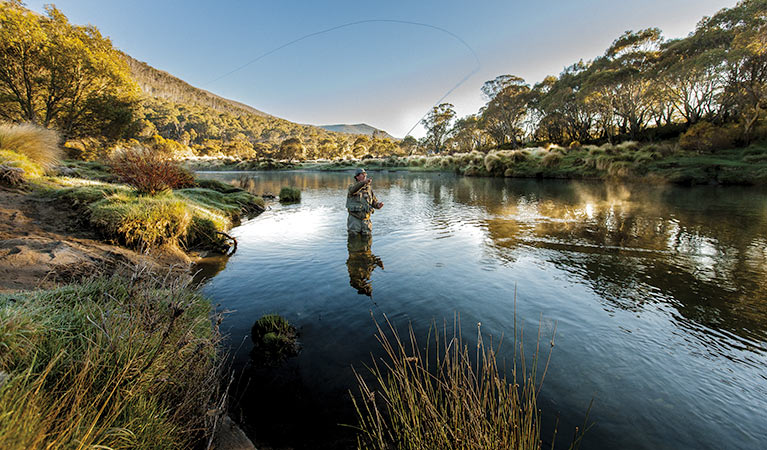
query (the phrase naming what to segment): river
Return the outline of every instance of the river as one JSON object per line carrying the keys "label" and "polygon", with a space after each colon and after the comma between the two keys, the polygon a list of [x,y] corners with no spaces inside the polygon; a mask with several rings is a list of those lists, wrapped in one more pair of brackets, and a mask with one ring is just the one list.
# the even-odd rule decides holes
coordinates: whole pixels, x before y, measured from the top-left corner
{"label": "river", "polygon": [[[583,449],[634,449],[767,448],[767,191],[759,188],[622,185],[569,181],[468,178],[442,173],[372,172],[373,190],[386,206],[373,215],[373,240],[347,240],[345,194],[352,173],[295,172],[202,173],[198,174],[245,187],[255,194],[277,193],[283,185],[302,189],[302,202],[288,206],[272,202],[270,210],[232,230],[240,245],[233,257],[213,259],[199,266],[204,293],[228,313],[222,324],[236,371],[232,408],[258,443],[299,448],[353,448],[353,430],[336,424],[355,424],[348,393],[355,388],[352,367],[362,370],[380,350],[373,321],[387,317],[402,331],[411,323],[417,335],[425,337],[432,322],[452,324],[456,314],[470,342],[480,321],[483,334],[496,338],[513,336],[514,313],[530,355],[539,329],[547,351],[553,332],[555,344],[539,401],[545,424],[542,437],[547,443],[558,418],[558,447],[566,448],[575,427],[580,426],[593,399]],[[278,368],[251,368],[249,331],[255,320],[267,313],[280,313],[299,329],[301,352]],[[511,344],[500,355],[510,360]]]}

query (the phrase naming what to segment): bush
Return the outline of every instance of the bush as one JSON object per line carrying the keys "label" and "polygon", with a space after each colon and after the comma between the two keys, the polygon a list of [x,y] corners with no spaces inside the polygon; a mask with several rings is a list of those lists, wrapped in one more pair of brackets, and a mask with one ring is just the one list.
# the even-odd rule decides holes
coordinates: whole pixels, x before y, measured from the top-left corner
{"label": "bush", "polygon": [[0,397],[0,449],[118,448],[122,449],[195,448],[203,440],[215,417],[206,414],[217,402],[218,368],[217,348],[220,337],[210,320],[211,307],[208,301],[178,283],[161,285],[157,282],[113,278],[93,280],[52,290],[0,296]]}
{"label": "bush", "polygon": [[55,131],[29,124],[16,125],[0,124],[0,150],[7,150],[15,152],[24,156],[41,167],[46,170],[50,170],[61,162],[62,152],[58,145],[59,137]]}
{"label": "bush", "polygon": [[720,149],[731,148],[735,142],[734,132],[730,129],[716,126],[708,122],[699,122],[688,129],[680,138],[679,143],[682,148],[686,150],[691,150],[699,152],[705,152]]}
{"label": "bush", "polygon": [[133,148],[116,152],[110,160],[110,165],[115,174],[119,176],[122,181],[136,188],[139,193],[153,195],[171,189],[192,186],[194,185],[194,176],[188,171],[182,168],[178,162],[166,158],[156,153],[141,147]]}
{"label": "bush", "polygon": [[280,202],[289,203],[295,203],[301,201],[301,192],[299,189],[291,187],[283,187],[280,191],[279,198]]}

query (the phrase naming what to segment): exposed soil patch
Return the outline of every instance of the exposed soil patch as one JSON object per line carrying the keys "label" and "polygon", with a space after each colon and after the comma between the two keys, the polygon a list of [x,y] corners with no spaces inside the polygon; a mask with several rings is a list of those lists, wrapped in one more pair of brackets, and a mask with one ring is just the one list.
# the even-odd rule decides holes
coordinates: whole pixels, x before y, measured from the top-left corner
{"label": "exposed soil patch", "polygon": [[96,234],[87,228],[81,213],[62,201],[42,199],[20,191],[0,189],[0,292],[7,292],[39,288],[49,288],[56,285],[100,274],[123,273],[135,273],[139,267],[145,266],[160,273],[169,271],[168,267],[174,267],[182,271],[189,271],[190,259],[180,252],[166,252],[149,256],[121,247],[102,242]]}

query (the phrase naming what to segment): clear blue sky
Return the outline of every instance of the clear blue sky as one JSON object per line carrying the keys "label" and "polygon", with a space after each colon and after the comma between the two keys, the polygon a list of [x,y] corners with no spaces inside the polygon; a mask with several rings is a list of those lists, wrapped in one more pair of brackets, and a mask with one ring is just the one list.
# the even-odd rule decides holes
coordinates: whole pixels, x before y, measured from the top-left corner
{"label": "clear blue sky", "polygon": [[[459,41],[445,33],[423,27],[389,23],[376,23],[353,26],[303,40],[218,81],[210,82],[268,51],[307,34],[350,22],[372,19],[391,19],[424,23],[449,30],[470,45],[480,58],[481,69],[444,100],[454,104],[460,116],[477,112],[483,103],[480,88],[483,82],[505,73],[521,76],[533,85],[548,74],[557,75],[567,65],[599,56],[623,31],[658,26],[666,37],[684,37],[703,16],[734,5],[736,0],[623,0],[475,1],[302,1],[222,0],[218,2],[189,0],[61,0],[55,3],[75,24],[94,24],[121,50],[192,84],[295,122],[312,124],[367,123],[401,138],[435,102],[475,67],[474,57]],[[27,7],[40,12],[48,1],[26,0]],[[418,127],[413,134],[419,137],[424,132]]]}

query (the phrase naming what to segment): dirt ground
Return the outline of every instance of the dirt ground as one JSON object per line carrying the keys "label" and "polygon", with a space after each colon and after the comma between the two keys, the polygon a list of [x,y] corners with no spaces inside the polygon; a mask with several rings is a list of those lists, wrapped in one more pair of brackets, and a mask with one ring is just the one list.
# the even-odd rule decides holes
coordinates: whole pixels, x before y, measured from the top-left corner
{"label": "dirt ground", "polygon": [[125,248],[100,241],[95,232],[88,230],[81,214],[69,205],[55,200],[44,199],[21,191],[9,190],[0,187],[0,292],[10,292],[40,288],[50,288],[57,285],[96,275],[117,273],[130,274],[145,267],[158,273],[167,272],[169,267],[189,272],[190,259],[180,252],[166,252],[161,255],[146,256]]}

